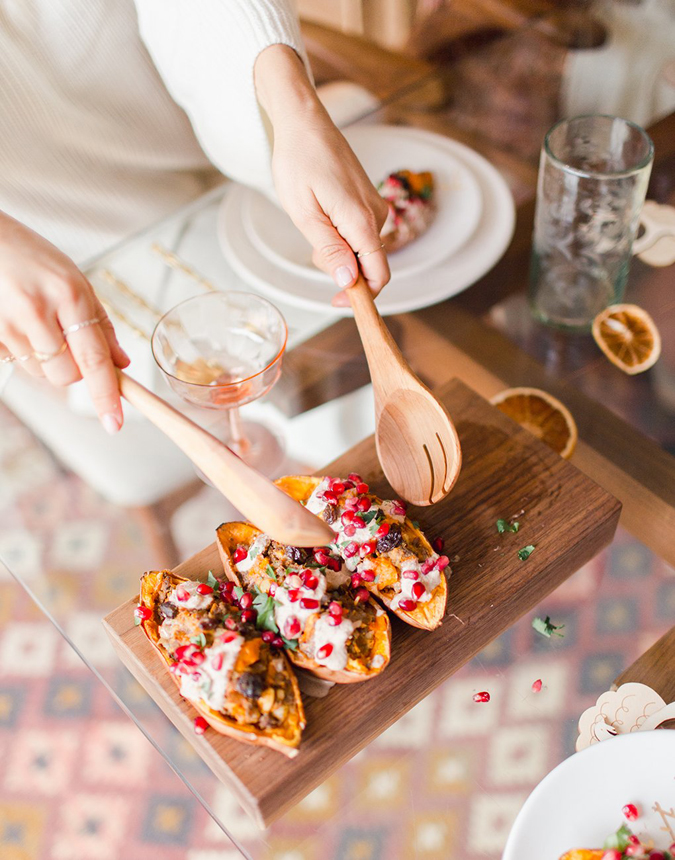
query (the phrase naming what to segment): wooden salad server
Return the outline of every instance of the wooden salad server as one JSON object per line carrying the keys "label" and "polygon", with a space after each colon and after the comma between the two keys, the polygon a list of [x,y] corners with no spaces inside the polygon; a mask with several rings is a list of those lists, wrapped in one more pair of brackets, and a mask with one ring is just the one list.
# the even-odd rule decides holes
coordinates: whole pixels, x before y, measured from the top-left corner
{"label": "wooden salad server", "polygon": [[124,372],[117,370],[121,394],[149,420],[170,438],[192,461],[222,494],[232,502],[248,520],[274,539],[286,545],[306,547],[323,546],[333,542],[335,534],[324,521],[307,510],[259,472],[249,466],[224,444]]}
{"label": "wooden salad server", "polygon": [[378,457],[387,480],[398,494],[413,504],[422,506],[434,504],[446,496],[454,485],[461,467],[461,447],[455,427],[446,409],[412,371],[392,337],[376,307],[372,292],[360,273],[356,284],[347,290],[368,363],[374,391],[376,426],[375,440]]}

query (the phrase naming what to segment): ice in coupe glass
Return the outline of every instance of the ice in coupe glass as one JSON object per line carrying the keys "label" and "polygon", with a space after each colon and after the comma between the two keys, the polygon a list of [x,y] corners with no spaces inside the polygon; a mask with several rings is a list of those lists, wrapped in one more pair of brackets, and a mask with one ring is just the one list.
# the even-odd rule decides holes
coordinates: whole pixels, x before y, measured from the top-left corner
{"label": "ice in coupe glass", "polygon": [[155,359],[173,390],[187,402],[207,409],[228,411],[229,433],[224,441],[249,464],[264,472],[270,471],[279,460],[279,443],[275,434],[262,424],[241,420],[238,408],[268,393],[279,378],[282,360],[287,340],[287,327],[283,316],[270,302],[252,293],[240,292],[208,293],[188,299],[169,310],[158,322],[152,337],[152,350]]}
{"label": "ice in coupe glass", "polygon": [[609,305],[622,300],[630,265],[631,249],[638,228],[640,212],[645,198],[653,156],[653,143],[642,128],[621,118],[599,115],[590,115],[561,120],[547,133],[542,150],[539,170],[530,285],[530,305],[535,316],[545,323],[575,330],[588,330],[595,316]]}

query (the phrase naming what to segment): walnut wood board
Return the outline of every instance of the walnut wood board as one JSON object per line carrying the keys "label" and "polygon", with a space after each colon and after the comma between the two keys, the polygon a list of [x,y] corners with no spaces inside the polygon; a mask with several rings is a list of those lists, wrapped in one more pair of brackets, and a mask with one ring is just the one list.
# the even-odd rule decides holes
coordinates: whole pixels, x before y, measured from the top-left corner
{"label": "walnut wood board", "polygon": [[[181,696],[160,658],[133,620],[136,595],[109,615],[103,621],[121,659],[207,763],[217,777],[232,788],[244,808],[260,826],[266,826],[289,809],[521,617],[611,541],[618,523],[620,502],[461,383],[453,380],[441,390],[441,397],[455,421],[463,449],[463,470],[450,496],[431,508],[410,509],[411,519],[417,519],[429,537],[444,536],[446,555],[460,558],[452,564],[447,614],[441,627],[431,633],[417,630],[392,617],[393,642],[391,663],[381,675],[365,683],[334,687],[325,698],[306,700],[307,724],[298,756],[290,760],[277,753],[235,742],[210,731],[200,738],[193,733],[194,710]],[[393,497],[382,473],[371,436],[325,468],[328,475],[359,471],[379,495]],[[209,568],[217,575],[223,570],[214,543],[176,568],[177,574],[197,579],[206,578]],[[496,520],[519,514],[519,533],[498,535]],[[531,543],[537,548],[525,562],[518,559],[517,550]]]}
{"label": "walnut wood board", "polygon": [[[630,682],[636,682],[645,684],[657,692],[667,703],[675,702],[675,626],[667,632],[649,649],[643,654],[629,667],[620,674],[615,681],[616,686]],[[675,721],[669,721],[669,727],[675,728]]]}

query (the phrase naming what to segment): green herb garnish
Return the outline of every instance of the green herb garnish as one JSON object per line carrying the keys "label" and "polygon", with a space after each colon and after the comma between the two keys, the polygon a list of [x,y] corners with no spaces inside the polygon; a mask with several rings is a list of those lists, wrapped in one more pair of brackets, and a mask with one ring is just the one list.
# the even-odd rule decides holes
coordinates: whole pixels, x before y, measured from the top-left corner
{"label": "green herb garnish", "polygon": [[377,516],[380,510],[374,510],[363,513],[359,513],[358,515],[363,521],[367,525],[371,523]]}
{"label": "green herb garnish", "polygon": [[268,594],[258,591],[256,592],[253,602],[253,606],[257,611],[256,627],[269,630],[275,633],[279,632],[274,616],[275,600]]}
{"label": "green herb garnish", "polygon": [[550,639],[553,634],[562,638],[565,635],[557,631],[564,629],[564,625],[556,625],[552,624],[549,616],[546,616],[543,620],[539,617],[535,617],[532,622],[532,626],[536,631]]}
{"label": "green herb garnish", "polygon": [[189,640],[194,644],[202,648],[206,646],[206,640],[205,636],[202,631],[198,636],[193,637]]}
{"label": "green herb garnish", "polygon": [[239,600],[240,600],[244,593],[244,589],[243,588],[239,586],[235,586],[233,590],[233,592],[238,601]]}
{"label": "green herb garnish", "polygon": [[412,524],[416,529],[420,529],[420,525],[419,521],[413,519]]}
{"label": "green herb garnish", "polygon": [[207,583],[205,583],[215,590],[219,589],[219,582],[213,574],[211,570],[209,570],[208,574]]}
{"label": "green herb garnish", "polygon": [[266,574],[276,582],[278,581],[277,578],[276,574],[274,570],[270,564],[269,563],[266,567]]}
{"label": "green herb garnish", "polygon": [[616,832],[608,837],[605,841],[603,847],[606,850],[617,849],[615,850],[624,851],[630,843],[630,836],[633,834],[626,824],[623,824]]}
{"label": "green herb garnish", "polygon": [[518,556],[521,561],[523,561],[527,559],[535,549],[535,545],[528,545],[518,551]]}
{"label": "green herb garnish", "polygon": [[289,640],[282,636],[283,643],[285,648],[292,651],[296,651],[298,647],[298,639]]}
{"label": "green herb garnish", "polygon": [[506,532],[516,533],[519,529],[519,522],[516,521],[511,524],[505,519],[497,519],[496,525],[498,533],[502,534]]}

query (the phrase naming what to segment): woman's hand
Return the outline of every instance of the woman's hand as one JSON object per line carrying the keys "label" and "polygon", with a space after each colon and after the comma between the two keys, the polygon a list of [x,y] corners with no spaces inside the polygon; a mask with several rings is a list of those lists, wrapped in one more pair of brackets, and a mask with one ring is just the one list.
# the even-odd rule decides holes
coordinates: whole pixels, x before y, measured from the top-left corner
{"label": "woman's hand", "polygon": [[55,385],[65,386],[84,378],[101,422],[109,433],[116,433],[122,426],[123,416],[115,367],[123,368],[129,364],[129,359],[118,343],[111,323],[87,280],[71,260],[46,240],[4,213],[0,213],[0,359],[12,356],[32,375],[45,377]]}
{"label": "woman's hand", "polygon": [[[387,217],[388,207],[368,178],[350,147],[321,104],[297,54],[286,45],[273,45],[262,52],[256,61],[255,76],[257,94],[270,119],[274,131],[273,174],[280,201],[297,227],[314,247],[313,261],[318,267],[332,276],[338,287],[344,290],[354,284],[358,272],[357,253],[365,254],[358,260],[362,271],[375,295],[389,281],[390,273],[386,255],[381,245],[380,231]],[[333,299],[333,305],[348,306],[349,301],[345,292],[340,292]]]}

